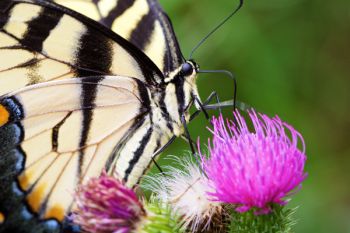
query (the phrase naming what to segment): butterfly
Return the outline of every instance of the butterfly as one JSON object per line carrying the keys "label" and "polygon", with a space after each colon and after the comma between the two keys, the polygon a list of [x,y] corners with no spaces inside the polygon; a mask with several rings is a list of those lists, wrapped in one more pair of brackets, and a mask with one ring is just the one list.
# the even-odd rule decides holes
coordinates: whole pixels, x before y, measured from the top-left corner
{"label": "butterfly", "polygon": [[1,0],[0,5],[0,182],[0,232],[59,232],[68,224],[67,216],[74,207],[74,191],[78,185],[86,182],[89,178],[98,176],[104,169],[110,174],[115,174],[129,186],[134,186],[151,165],[153,157],[174,137],[184,134],[184,124],[190,120],[189,108],[193,105],[200,109],[200,101],[196,84],[196,79],[199,67],[194,61],[183,58],[170,21],[156,0],[88,0],[84,1],[64,0],[49,1],[41,0]]}

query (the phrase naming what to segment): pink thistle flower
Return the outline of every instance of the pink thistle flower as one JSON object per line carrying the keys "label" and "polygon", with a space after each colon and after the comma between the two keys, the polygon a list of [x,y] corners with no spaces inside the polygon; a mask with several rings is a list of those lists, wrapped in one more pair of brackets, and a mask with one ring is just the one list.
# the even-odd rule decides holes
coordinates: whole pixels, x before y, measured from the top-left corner
{"label": "pink thistle flower", "polygon": [[[276,203],[282,205],[288,203],[285,199],[293,190],[301,188],[301,183],[305,178],[304,167],[306,159],[304,142],[302,136],[291,126],[281,121],[277,116],[271,119],[263,114],[257,114],[254,110],[248,113],[253,125],[254,132],[250,132],[244,119],[237,110],[234,114],[237,124],[232,121],[228,121],[225,123],[222,116],[212,121],[214,128],[212,131],[213,135],[212,143],[209,142],[209,152],[211,157],[206,160],[202,154],[203,168],[208,177],[215,191],[208,194],[215,200],[233,204],[239,206],[235,209],[240,212],[244,212],[254,208],[259,210],[255,214],[261,214],[270,212],[271,204]],[[299,150],[297,146],[299,139],[302,145],[302,150]],[[290,137],[286,134],[285,129],[289,131]]]}
{"label": "pink thistle flower", "polygon": [[81,226],[85,231],[93,233],[128,233],[133,231],[136,226],[135,226],[145,214],[145,212],[134,191],[126,187],[118,180],[104,173],[98,178],[91,178],[88,183],[79,187],[76,194],[76,199],[77,209],[72,217],[73,218],[73,222]]}

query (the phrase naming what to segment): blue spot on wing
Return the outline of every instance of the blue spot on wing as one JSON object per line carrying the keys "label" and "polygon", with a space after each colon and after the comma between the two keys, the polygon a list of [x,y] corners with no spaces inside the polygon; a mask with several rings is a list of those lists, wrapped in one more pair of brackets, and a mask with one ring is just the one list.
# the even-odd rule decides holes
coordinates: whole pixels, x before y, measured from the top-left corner
{"label": "blue spot on wing", "polygon": [[15,97],[0,99],[0,103],[9,111],[10,115],[9,122],[0,128],[0,194],[0,212],[4,213],[5,217],[5,221],[1,224],[0,233],[7,233],[11,232],[20,233],[60,233],[62,226],[55,220],[51,220],[43,221],[38,219],[36,215],[32,213],[26,202],[26,193],[20,189],[17,183],[17,177],[22,171],[24,167],[26,156],[20,145],[24,138],[25,130],[22,126],[20,120],[24,118],[24,113],[22,107],[19,102]]}
{"label": "blue spot on wing", "polygon": [[5,99],[0,100],[0,104],[4,106],[8,111],[10,113],[10,117],[9,122],[15,122],[19,121],[23,119],[25,114],[21,103],[20,102],[15,96],[10,96],[12,97],[3,98]]}
{"label": "blue spot on wing", "polygon": [[21,143],[23,140],[24,136],[24,132],[23,128],[20,123],[14,123],[10,124],[7,124],[2,127],[0,127],[0,155],[6,154],[6,152],[11,150]]}

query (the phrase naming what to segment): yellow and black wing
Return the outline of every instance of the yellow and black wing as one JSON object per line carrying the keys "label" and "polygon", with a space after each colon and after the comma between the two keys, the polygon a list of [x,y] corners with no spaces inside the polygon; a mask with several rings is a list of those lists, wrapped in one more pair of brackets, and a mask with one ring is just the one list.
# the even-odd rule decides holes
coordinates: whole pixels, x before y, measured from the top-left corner
{"label": "yellow and black wing", "polygon": [[[165,123],[163,128],[159,129],[159,121],[167,121],[153,113],[154,105],[151,91],[164,82],[164,76],[154,63],[141,51],[124,39],[106,28],[82,15],[48,1],[36,0],[0,0],[0,173],[0,214],[2,218],[0,222],[0,232],[59,232],[66,225],[67,215],[74,206],[71,201],[76,185],[83,182],[89,177],[98,175],[104,168],[110,172],[114,171],[131,186],[137,182],[150,164],[153,154],[166,143],[172,133]],[[158,128],[153,125],[158,122]]]}
{"label": "yellow and black wing", "polygon": [[[43,228],[51,218],[51,226],[55,225],[58,231],[61,227],[59,223],[63,221],[74,206],[73,202],[74,192],[77,185],[85,182],[88,178],[97,176],[105,169],[110,172],[116,170],[120,178],[134,185],[148,166],[153,153],[159,148],[154,142],[164,137],[154,130],[151,121],[148,91],[143,83],[137,79],[119,76],[100,76],[47,82],[30,86],[0,98],[0,150],[1,158],[0,162],[1,172],[0,210],[6,220],[0,224],[0,229],[8,233],[14,226],[18,227],[28,218],[46,220],[42,222]],[[143,157],[138,161],[134,159],[139,157]],[[27,228],[24,232],[32,232]]]}
{"label": "yellow and black wing", "polygon": [[142,81],[152,85],[162,82],[162,73],[151,60],[134,46],[116,34],[97,23],[77,13],[64,8],[50,2],[38,0],[32,1],[1,0],[0,7],[1,16],[0,21],[0,95],[37,83],[74,77],[82,77],[94,75],[120,75],[138,78]]}
{"label": "yellow and black wing", "polygon": [[159,4],[158,0],[52,0],[57,3],[81,13],[99,22],[112,30],[133,44],[146,54],[158,67],[166,75],[180,66],[184,61],[170,20]]}

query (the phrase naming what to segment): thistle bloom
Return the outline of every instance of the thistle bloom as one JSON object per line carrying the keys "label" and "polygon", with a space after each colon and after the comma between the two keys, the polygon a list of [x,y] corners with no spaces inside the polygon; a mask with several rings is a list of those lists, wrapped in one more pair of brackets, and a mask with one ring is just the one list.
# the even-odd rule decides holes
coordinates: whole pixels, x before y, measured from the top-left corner
{"label": "thistle bloom", "polygon": [[93,233],[128,233],[133,231],[136,227],[136,225],[145,214],[145,212],[134,191],[126,187],[118,180],[103,173],[100,178],[93,178],[85,185],[83,185],[77,190],[76,197],[77,210],[73,216],[73,221],[82,227],[85,231]]}
{"label": "thistle bloom", "polygon": [[[214,200],[237,205],[236,211],[244,212],[253,208],[259,210],[255,213],[269,213],[271,204],[276,203],[282,205],[287,204],[285,199],[293,190],[301,187],[301,183],[307,175],[304,172],[304,166],[306,159],[304,151],[304,142],[302,136],[294,129],[289,125],[281,121],[277,116],[271,119],[265,115],[252,111],[248,113],[253,125],[254,132],[250,132],[244,118],[237,112],[233,113],[237,122],[229,121],[225,123],[222,116],[213,119],[213,138],[211,144],[209,140],[209,150],[210,158],[206,159],[202,155],[203,168],[210,180],[210,183],[214,190],[208,193]],[[302,151],[297,148],[299,140],[302,145]],[[284,130],[288,129],[289,133]]]}
{"label": "thistle bloom", "polygon": [[223,210],[220,202],[216,202],[211,200],[207,193],[213,191],[212,187],[210,187],[207,179],[203,174],[198,166],[188,157],[184,157],[180,159],[176,158],[174,159],[179,168],[173,167],[168,167],[169,171],[162,174],[146,178],[147,182],[144,187],[154,192],[159,200],[165,203],[169,203],[176,213],[182,217],[184,222],[184,227],[188,228],[193,232],[199,230],[203,231],[208,229],[212,223],[213,216],[220,215]]}

